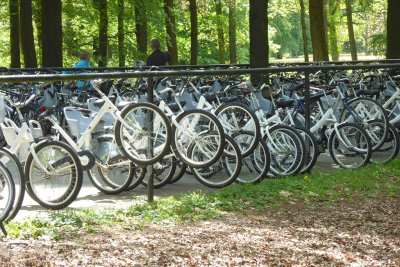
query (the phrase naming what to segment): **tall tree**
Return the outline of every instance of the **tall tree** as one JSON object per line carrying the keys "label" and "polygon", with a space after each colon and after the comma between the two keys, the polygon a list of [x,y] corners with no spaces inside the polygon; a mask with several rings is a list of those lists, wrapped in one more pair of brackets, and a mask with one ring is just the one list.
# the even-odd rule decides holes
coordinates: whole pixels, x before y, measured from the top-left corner
{"label": "tall tree", "polygon": [[177,65],[178,63],[178,51],[177,46],[176,31],[176,27],[174,7],[174,1],[172,0],[164,0],[164,9],[166,16],[166,21],[167,43],[167,48],[171,55],[171,59],[169,63],[171,65]]}
{"label": "tall tree", "polygon": [[346,5],[346,10],[347,22],[349,39],[351,54],[352,60],[357,60],[357,52],[355,39],[353,26],[352,9],[352,2],[351,0],[347,0],[345,1]]}
{"label": "tall tree", "polygon": [[324,9],[323,5],[325,1],[317,0],[310,0],[309,3],[310,28],[313,51],[313,61],[329,61],[329,57],[327,39],[327,34],[325,26],[325,22],[323,14],[324,14]]}
{"label": "tall tree", "polygon": [[299,0],[300,4],[301,14],[301,22],[302,30],[303,44],[303,48],[305,60],[305,62],[309,62],[308,43],[307,31],[306,26],[306,16],[305,9],[304,0]]}
{"label": "tall tree", "polygon": [[396,0],[388,0],[388,6],[387,29],[387,50],[386,57],[389,59],[399,59],[400,57],[400,36],[398,32],[398,28],[400,24],[400,1]]}
{"label": "tall tree", "polygon": [[[268,0],[250,0],[249,20],[250,34],[250,67],[254,68],[267,67],[269,63],[269,55],[268,32]],[[253,83],[259,83],[261,76],[259,75],[252,75],[251,79]]]}
{"label": "tall tree", "polygon": [[24,59],[24,63],[25,67],[37,68],[37,61],[35,47],[34,42],[34,38],[32,20],[32,0],[20,0],[20,34],[21,46]]}
{"label": "tall tree", "polygon": [[197,9],[197,5],[196,0],[189,0],[190,17],[191,27],[191,59],[190,61],[191,65],[197,65],[199,45],[198,38],[198,26]]}
{"label": "tall tree", "polygon": [[36,52],[37,56],[38,64],[40,66],[44,65],[42,63],[42,0],[34,0],[32,3],[32,18],[33,22],[36,27],[37,53]]}
{"label": "tall tree", "polygon": [[338,39],[336,25],[338,23],[337,14],[339,10],[339,4],[341,3],[336,0],[329,0],[328,3],[328,32],[329,48],[332,58],[333,61],[337,61],[339,60],[339,56]]}
{"label": "tall tree", "polygon": [[19,23],[19,5],[18,1],[13,0],[9,0],[10,23],[10,42],[11,50],[10,48],[11,62],[10,67],[13,68],[19,68],[21,67],[20,52]]}
{"label": "tall tree", "polygon": [[223,27],[222,18],[222,7],[221,0],[215,0],[216,9],[217,27],[218,48],[219,56],[219,63],[221,64],[225,64],[225,44]]}
{"label": "tall tree", "polygon": [[146,4],[144,0],[135,0],[135,16],[136,32],[135,30],[136,35],[137,45],[139,53],[139,59],[144,60],[146,60],[147,54],[148,41],[147,40],[147,8]]}
{"label": "tall tree", "polygon": [[229,10],[229,42],[230,62],[232,64],[236,64],[237,62],[236,40],[236,0],[228,0]]}
{"label": "tall tree", "polygon": [[62,48],[62,16],[61,12],[62,10],[61,0],[42,0],[42,65],[45,67],[63,67]]}
{"label": "tall tree", "polygon": [[107,66],[107,57],[108,35],[108,25],[107,4],[107,0],[99,0],[98,2],[99,16],[99,50],[98,48],[99,61],[98,66],[101,67]]}
{"label": "tall tree", "polygon": [[120,68],[125,66],[126,55],[125,48],[125,40],[124,21],[124,0],[117,0],[118,2],[118,51],[118,60]]}

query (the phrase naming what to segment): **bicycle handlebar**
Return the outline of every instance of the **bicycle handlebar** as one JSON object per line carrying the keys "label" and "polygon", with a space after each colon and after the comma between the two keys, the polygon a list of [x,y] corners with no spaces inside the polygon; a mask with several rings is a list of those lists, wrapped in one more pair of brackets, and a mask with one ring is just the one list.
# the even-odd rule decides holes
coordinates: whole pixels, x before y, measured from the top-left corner
{"label": "bicycle handlebar", "polygon": [[8,101],[9,101],[9,103],[13,106],[18,109],[22,108],[27,105],[35,99],[36,95],[32,94],[25,102],[13,102],[12,99],[8,96],[4,95],[4,99]]}

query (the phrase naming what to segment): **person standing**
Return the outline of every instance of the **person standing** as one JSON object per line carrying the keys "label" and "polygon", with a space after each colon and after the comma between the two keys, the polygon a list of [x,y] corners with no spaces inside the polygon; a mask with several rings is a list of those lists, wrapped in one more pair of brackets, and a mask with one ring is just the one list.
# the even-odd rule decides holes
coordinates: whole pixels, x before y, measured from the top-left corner
{"label": "person standing", "polygon": [[[79,55],[80,61],[75,64],[72,68],[76,68],[79,70],[75,71],[71,71],[73,70],[68,71],[64,71],[61,73],[66,74],[83,73],[87,73],[90,71],[86,70],[83,70],[90,67],[90,62],[91,56],[89,51],[85,50],[81,50]],[[77,84],[77,89],[78,87],[77,93],[80,93],[82,89],[86,86],[92,87],[92,83],[91,85],[90,81],[79,81],[78,79]]]}
{"label": "person standing", "polygon": [[146,61],[146,65],[149,66],[165,66],[167,62],[171,60],[171,56],[169,52],[167,51],[163,51],[165,52],[160,51],[160,43],[159,39],[152,39],[150,42],[150,46],[153,52],[148,57]]}

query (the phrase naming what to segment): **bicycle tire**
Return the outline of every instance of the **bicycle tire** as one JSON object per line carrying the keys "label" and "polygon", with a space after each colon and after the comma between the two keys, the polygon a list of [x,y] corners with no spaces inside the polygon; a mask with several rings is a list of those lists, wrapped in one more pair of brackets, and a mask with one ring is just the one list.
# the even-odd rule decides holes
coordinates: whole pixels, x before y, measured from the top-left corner
{"label": "bicycle tire", "polygon": [[295,175],[299,173],[302,169],[304,165],[305,159],[305,145],[303,140],[301,136],[293,127],[286,125],[279,124],[279,125],[272,126],[269,130],[269,134],[264,135],[264,139],[267,143],[269,150],[271,154],[271,159],[270,174],[273,176],[282,176]]}
{"label": "bicycle tire", "polygon": [[[120,193],[124,191],[128,188],[132,181],[134,176],[134,166],[132,162],[123,165],[106,168],[102,167],[99,162],[96,162],[94,167],[87,171],[88,177],[92,184],[100,191],[108,195],[115,195]],[[108,170],[117,170],[118,173],[111,178],[106,172]],[[101,178],[96,178],[99,176]]]}
{"label": "bicycle tire", "polygon": [[[157,189],[162,187],[168,184],[173,177],[175,173],[176,167],[176,159],[173,157],[169,157],[171,158],[165,159],[153,165],[153,188]],[[141,183],[143,186],[147,187],[148,183],[147,181],[149,177],[148,178],[148,173],[147,170]]]}
{"label": "bicycle tire", "polygon": [[[66,207],[74,201],[78,195],[82,186],[83,178],[83,172],[80,160],[75,150],[65,143],[59,141],[49,140],[36,145],[35,151],[44,167],[53,169],[61,166],[67,170],[70,169],[70,173],[66,174],[70,176],[69,180],[63,180],[64,185],[66,181],[66,189],[60,189],[61,184],[61,180],[56,183],[51,184],[51,181],[62,176],[55,172],[46,175],[46,172],[34,175],[35,170],[42,172],[41,168],[40,168],[31,153],[28,156],[25,167],[26,181],[26,187],[28,192],[36,202],[37,202],[44,208],[56,210],[61,209]],[[46,190],[45,186],[48,189],[60,191],[56,193],[52,190],[51,196],[45,197]],[[49,181],[48,185],[43,181]],[[37,177],[44,178],[41,180]],[[42,180],[43,184],[40,183]]]}
{"label": "bicycle tire", "polygon": [[7,219],[6,217],[5,222],[12,220],[18,213],[22,205],[24,199],[25,193],[25,178],[24,171],[18,157],[9,150],[4,147],[0,149],[0,162],[4,164],[11,174],[14,182],[15,190],[15,199],[12,210],[8,214]]}
{"label": "bicycle tire", "polygon": [[[233,103],[225,103],[221,105],[216,109],[215,114],[220,121],[226,133],[230,136],[236,136],[234,137],[242,152],[242,156],[245,157],[251,154],[254,150],[258,144],[259,139],[261,138],[261,134],[260,123],[256,115],[249,107],[241,103],[235,102]],[[240,145],[242,143],[239,139],[243,131],[254,134],[249,146],[245,147]],[[237,118],[241,118],[238,122]],[[250,135],[246,134],[247,138]]]}
{"label": "bicycle tire", "polygon": [[303,138],[305,146],[306,151],[306,155],[305,160],[303,167],[300,171],[301,175],[305,173],[310,172],[315,165],[317,161],[319,154],[318,142],[317,141],[315,137],[310,131],[305,128],[296,126],[298,127],[295,127],[296,131],[298,131]]}
{"label": "bicycle tire", "polygon": [[[372,146],[370,138],[367,132],[362,127],[357,124],[353,123],[343,123],[337,126],[337,130],[342,132],[341,136],[343,140],[343,142],[337,137],[337,133],[334,129],[329,137],[328,144],[330,154],[332,158],[336,164],[343,168],[354,169],[363,166],[367,165],[370,161],[372,153]],[[360,163],[356,162],[356,158],[358,155],[360,158]],[[349,158],[349,163],[347,164],[343,161]]]}
{"label": "bicycle tire", "polygon": [[[376,101],[370,98],[363,97],[359,97],[351,100],[347,103],[348,107],[353,109],[351,110],[357,113],[358,117],[363,120],[363,122],[357,123],[356,119],[350,116],[350,112],[345,108],[343,108],[340,114],[339,121],[341,123],[345,122],[356,123],[365,128],[367,133],[371,133],[375,130],[370,126],[369,122],[377,120],[381,120],[384,121],[385,129],[384,128],[383,138],[377,142],[373,144],[373,151],[379,148],[383,143],[388,132],[389,123],[389,119],[386,110]],[[359,108],[363,110],[358,110],[357,107],[361,107]]]}
{"label": "bicycle tire", "polygon": [[[179,129],[174,123],[172,128],[173,134],[172,142],[173,152],[186,164],[192,167],[201,168],[210,166],[216,162],[223,152],[225,143],[225,136],[223,128],[216,116],[205,110],[194,109],[192,110],[187,110],[179,114],[176,118],[176,122],[179,126]],[[193,144],[194,142],[193,153],[189,153],[189,149]]]}
{"label": "bicycle tire", "polygon": [[7,219],[9,214],[13,208],[15,199],[15,186],[10,172],[0,161],[0,221],[1,223]]}
{"label": "bicycle tire", "polygon": [[188,167],[187,165],[180,161],[178,163],[177,161],[175,173],[171,180],[168,182],[171,184],[178,182],[183,176],[187,171]]}
{"label": "bicycle tire", "polygon": [[202,184],[208,187],[213,188],[220,188],[225,187],[231,184],[236,180],[240,173],[242,165],[242,157],[241,150],[232,137],[225,135],[225,148],[220,158],[217,162],[210,166],[206,168],[196,168],[190,167],[191,170],[195,178]]}
{"label": "bicycle tire", "polygon": [[[235,181],[240,184],[255,184],[259,183],[264,179],[268,177],[268,173],[270,168],[271,158],[270,152],[267,143],[262,139],[260,139],[258,144],[256,148],[251,155],[247,156],[248,157],[243,158],[243,162],[241,172]],[[247,167],[248,173],[244,172]]]}
{"label": "bicycle tire", "polygon": [[373,152],[371,158],[371,162],[378,163],[385,163],[390,161],[394,159],[399,155],[400,145],[400,136],[396,128],[391,124],[389,124],[389,130],[384,142],[380,148],[374,151]]}
{"label": "bicycle tire", "polygon": [[[117,120],[115,126],[115,140],[118,148],[121,152],[123,154],[136,164],[141,165],[151,165],[162,159],[165,154],[169,151],[172,137],[170,124],[166,116],[156,105],[149,103],[139,103],[135,104],[130,104],[122,110],[121,115],[124,121],[136,127],[135,132],[125,128],[121,121]],[[149,136],[147,128],[148,128],[147,122],[145,114],[148,114],[153,111],[153,115],[152,125],[153,129],[152,133],[153,145],[154,149],[151,157],[148,154],[148,140]],[[138,138],[142,138],[140,142]],[[156,129],[153,128],[155,124]]]}
{"label": "bicycle tire", "polygon": [[134,189],[141,184],[141,183],[145,176],[146,172],[146,168],[142,168],[142,167],[135,166],[134,169],[134,176],[131,183],[126,189],[126,191],[130,191]]}

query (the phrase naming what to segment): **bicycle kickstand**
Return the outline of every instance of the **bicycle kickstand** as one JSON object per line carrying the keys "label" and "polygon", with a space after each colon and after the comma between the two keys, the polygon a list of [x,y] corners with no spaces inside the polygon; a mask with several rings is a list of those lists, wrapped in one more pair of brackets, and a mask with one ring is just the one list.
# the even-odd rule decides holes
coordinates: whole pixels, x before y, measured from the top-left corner
{"label": "bicycle kickstand", "polygon": [[7,233],[4,227],[3,222],[4,221],[0,221],[0,228],[6,238],[7,234]]}

